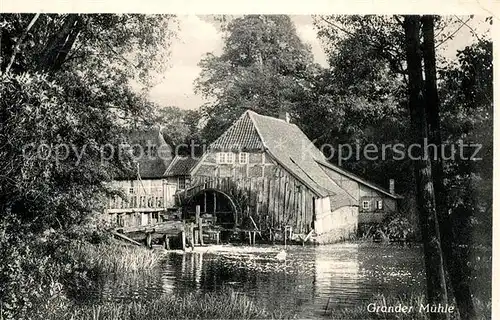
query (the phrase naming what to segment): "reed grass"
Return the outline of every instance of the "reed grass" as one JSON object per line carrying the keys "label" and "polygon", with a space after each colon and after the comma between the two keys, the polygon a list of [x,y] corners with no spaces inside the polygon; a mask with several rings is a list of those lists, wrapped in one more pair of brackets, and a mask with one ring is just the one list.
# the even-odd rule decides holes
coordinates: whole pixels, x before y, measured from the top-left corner
{"label": "reed grass", "polygon": [[75,245],[74,251],[78,253],[90,268],[94,268],[103,273],[117,274],[135,272],[142,272],[150,270],[157,267],[163,255],[143,247],[104,244],[94,245],[82,242]]}
{"label": "reed grass", "polygon": [[119,302],[91,305],[75,305],[65,308],[60,308],[46,314],[45,320],[59,319],[105,320],[116,320],[135,319],[139,320],[192,319],[292,319],[296,318],[295,314],[281,310],[268,311],[251,298],[234,292],[225,292],[223,293],[187,294],[183,295],[161,296],[154,300],[126,303]]}

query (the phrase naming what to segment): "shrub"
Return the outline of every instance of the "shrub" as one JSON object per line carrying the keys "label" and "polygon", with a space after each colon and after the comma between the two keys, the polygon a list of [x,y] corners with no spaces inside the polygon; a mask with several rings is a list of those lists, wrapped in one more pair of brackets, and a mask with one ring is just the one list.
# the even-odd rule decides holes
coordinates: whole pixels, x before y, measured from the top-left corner
{"label": "shrub", "polygon": [[409,219],[400,213],[394,213],[384,218],[384,220],[380,223],[371,223],[360,226],[359,231],[361,238],[366,239],[389,241],[416,241],[416,227],[410,223]]}

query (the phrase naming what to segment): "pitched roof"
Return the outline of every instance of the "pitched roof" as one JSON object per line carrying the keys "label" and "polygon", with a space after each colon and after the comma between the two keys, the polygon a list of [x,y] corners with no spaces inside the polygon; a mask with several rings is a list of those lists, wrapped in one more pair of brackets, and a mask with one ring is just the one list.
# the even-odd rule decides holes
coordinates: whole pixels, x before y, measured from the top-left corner
{"label": "pitched roof", "polygon": [[397,198],[401,196],[391,194],[386,190],[357,176],[329,163],[323,154],[296,125],[281,119],[258,114],[248,109],[229,129],[210,146],[211,149],[261,150],[265,149],[275,160],[319,196],[330,196],[332,206],[336,206],[348,204],[357,205],[356,200],[330,178],[325,171],[325,167],[338,172],[365,185],[392,197]]}
{"label": "pitched roof", "polygon": [[397,199],[402,199],[403,196],[396,194],[391,193],[386,189],[374,183],[368,181],[340,167],[335,165],[328,162],[321,161],[317,161],[324,169],[328,170],[332,170],[351,179],[380,192],[392,198]]}
{"label": "pitched roof", "polygon": [[248,113],[246,111],[234,124],[210,145],[211,150],[236,150],[240,151],[259,150],[263,150],[264,146],[251,119],[247,116],[244,116]]}
{"label": "pitched roof", "polygon": [[162,134],[161,129],[154,129],[150,130],[138,130],[130,131],[127,135],[128,144],[132,147],[132,151],[134,150],[134,146],[140,146],[143,152],[142,157],[139,151],[136,155],[136,162],[139,168],[134,170],[134,176],[118,177],[121,179],[137,179],[137,173],[139,173],[141,179],[146,179],[161,178],[171,161],[170,157],[160,156],[151,156],[147,154],[149,147],[147,146],[156,146],[156,150],[161,152],[163,154],[169,150],[170,148],[164,139]]}
{"label": "pitched roof", "polygon": [[248,111],[243,116],[251,119],[260,137],[263,144],[273,158],[316,193],[321,196],[339,196],[346,195],[345,191],[333,181],[326,174],[315,161],[317,159],[324,159],[324,155],[320,152],[301,130],[294,124],[289,123],[284,120],[272,117],[260,115],[252,111]]}
{"label": "pitched roof", "polygon": [[194,166],[198,163],[198,160],[191,157],[185,156],[181,156],[177,155],[169,165],[164,173],[164,176],[170,176],[189,175]]}

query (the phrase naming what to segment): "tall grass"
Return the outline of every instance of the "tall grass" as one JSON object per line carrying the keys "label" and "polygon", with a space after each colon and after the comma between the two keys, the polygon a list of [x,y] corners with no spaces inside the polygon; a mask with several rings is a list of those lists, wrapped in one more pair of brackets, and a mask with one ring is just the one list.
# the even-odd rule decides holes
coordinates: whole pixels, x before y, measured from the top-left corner
{"label": "tall grass", "polygon": [[51,313],[47,313],[46,320],[72,319],[93,320],[113,320],[136,319],[140,320],[191,319],[291,319],[296,317],[293,313],[281,310],[275,311],[269,311],[261,306],[249,297],[237,294],[234,292],[225,292],[223,293],[192,294],[165,296],[167,295],[160,296],[154,300],[128,303],[115,302],[95,305],[73,305],[66,308],[60,308]]}
{"label": "tall grass", "polygon": [[87,265],[103,273],[111,273],[115,274],[119,273],[142,272],[150,270],[157,266],[161,259],[161,255],[144,247],[140,247],[109,244],[92,245],[88,243],[78,242],[73,248],[77,254],[81,255],[83,260],[86,261]]}

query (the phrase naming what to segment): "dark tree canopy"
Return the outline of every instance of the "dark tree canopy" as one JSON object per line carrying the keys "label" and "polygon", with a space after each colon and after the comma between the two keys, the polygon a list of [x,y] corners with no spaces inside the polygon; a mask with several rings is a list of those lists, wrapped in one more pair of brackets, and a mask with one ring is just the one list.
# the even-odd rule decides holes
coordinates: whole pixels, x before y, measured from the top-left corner
{"label": "dark tree canopy", "polygon": [[[126,128],[150,117],[152,107],[131,86],[132,81],[142,82],[144,86],[150,85],[155,73],[163,70],[167,58],[174,17],[161,15],[1,14],[0,18],[1,30],[1,56],[0,67],[2,106],[0,110],[0,163],[8,171],[0,176],[0,211],[13,215],[23,222],[30,221],[38,231],[48,227],[66,228],[78,224],[100,209],[102,196],[112,191],[107,184],[116,174],[133,166],[126,154],[119,158],[118,149],[108,161],[102,161],[101,148],[108,144],[118,147],[124,140],[122,133]],[[40,158],[39,145],[53,147],[63,145],[68,147],[70,155],[61,161],[53,155]]]}

